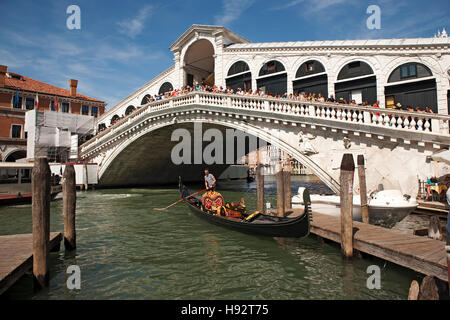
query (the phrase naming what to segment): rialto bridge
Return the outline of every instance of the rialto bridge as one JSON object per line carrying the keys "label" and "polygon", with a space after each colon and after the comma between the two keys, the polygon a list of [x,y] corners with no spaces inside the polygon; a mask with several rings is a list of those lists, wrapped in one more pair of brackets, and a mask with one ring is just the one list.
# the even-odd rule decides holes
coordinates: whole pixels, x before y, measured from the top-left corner
{"label": "rialto bridge", "polygon": [[[414,196],[417,192],[417,180],[450,172],[448,167],[430,160],[431,155],[450,146],[449,125],[450,77],[450,39],[446,36],[438,38],[278,42],[253,43],[223,27],[215,26],[193,25],[170,46],[174,59],[173,65],[117,104],[96,120],[98,128],[108,128],[80,147],[82,158],[99,163],[100,184],[107,186],[155,184],[173,182],[180,173],[185,179],[200,180],[202,165],[174,165],[171,160],[171,151],[177,142],[171,140],[172,131],[183,127],[193,134],[193,123],[203,123],[203,129],[216,128],[223,132],[227,128],[239,129],[263,140],[284,151],[309,168],[333,190],[338,191],[339,165],[343,153],[365,154],[367,161],[368,189],[375,189],[380,183],[386,188],[397,188]],[[253,96],[226,95],[197,92],[147,103],[156,95],[188,85],[193,86],[199,83],[263,92],[278,95],[306,92],[320,94],[352,101],[359,106],[303,102]],[[429,106],[435,114],[410,112],[405,109]],[[216,176],[227,167],[222,163],[214,167]],[[364,107],[378,101],[380,108]],[[402,110],[388,109],[397,104],[402,104]]]}
{"label": "rialto bridge", "polygon": [[[201,92],[193,92],[149,103],[100,133],[80,147],[81,158],[99,163],[99,184],[106,186],[145,185],[175,182],[179,174],[190,180],[200,181],[203,165],[176,165],[171,160],[172,149],[179,142],[171,140],[172,132],[178,128],[185,128],[193,134],[193,123],[202,123],[204,132],[207,128],[217,128],[222,131],[226,128],[238,129],[248,134],[269,142],[305,165],[335,192],[339,192],[339,166],[343,153],[363,154],[367,160],[367,181],[369,190],[376,189],[380,183],[385,188],[397,188],[411,195],[416,195],[418,189],[417,178],[423,179],[432,175],[442,175],[450,172],[448,165],[430,162],[430,155],[450,146],[449,116],[329,103],[317,103],[292,100]],[[216,173],[224,169],[226,164],[214,166]],[[310,148],[303,148],[306,139]]]}

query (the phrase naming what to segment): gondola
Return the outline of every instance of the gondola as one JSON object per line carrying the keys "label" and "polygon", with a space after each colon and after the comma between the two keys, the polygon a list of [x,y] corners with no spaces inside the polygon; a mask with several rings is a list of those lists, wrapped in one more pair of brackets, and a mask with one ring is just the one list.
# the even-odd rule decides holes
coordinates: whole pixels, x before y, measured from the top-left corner
{"label": "gondola", "polygon": [[[200,195],[189,197],[192,193],[182,182],[180,177],[179,182],[179,189],[181,198],[187,198],[183,200],[191,211],[197,216],[213,224],[245,233],[274,237],[293,237],[298,238],[308,236],[310,229],[311,209],[310,205],[306,205],[304,211],[300,216],[292,218],[272,216],[256,212],[244,215],[240,218],[226,216],[217,212],[205,209],[202,204]],[[309,193],[305,191],[304,196],[305,203],[310,204]],[[224,206],[222,210],[234,210]]]}

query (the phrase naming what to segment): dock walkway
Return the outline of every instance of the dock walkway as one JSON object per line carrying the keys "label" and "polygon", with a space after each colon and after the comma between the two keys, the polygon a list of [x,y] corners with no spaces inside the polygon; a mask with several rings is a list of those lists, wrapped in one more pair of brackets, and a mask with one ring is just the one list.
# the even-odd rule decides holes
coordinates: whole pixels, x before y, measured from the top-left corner
{"label": "dock walkway", "polygon": [[[12,235],[0,236],[0,295],[6,291],[10,287],[21,277],[28,271],[32,269],[33,263],[33,245],[32,234],[18,234]],[[49,250],[51,251],[58,248],[62,239],[62,232],[50,232]]]}
{"label": "dock walkway", "polygon": [[[355,221],[353,221],[353,232],[354,234],[353,247],[357,250],[427,275],[434,276],[444,281],[448,281],[447,257],[444,242],[424,237],[417,236],[396,230],[390,229]],[[341,222],[339,217],[332,216],[313,212],[313,216],[311,228],[311,233],[321,237],[335,242],[340,243]]]}

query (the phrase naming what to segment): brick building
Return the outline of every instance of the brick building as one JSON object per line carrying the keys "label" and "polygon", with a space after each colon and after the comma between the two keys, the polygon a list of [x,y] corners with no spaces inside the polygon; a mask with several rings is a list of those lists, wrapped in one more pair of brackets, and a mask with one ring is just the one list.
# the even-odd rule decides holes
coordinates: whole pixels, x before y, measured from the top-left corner
{"label": "brick building", "polygon": [[7,66],[0,65],[0,161],[14,161],[18,159],[26,157],[26,135],[24,131],[25,117],[25,112],[36,108],[39,110],[50,110],[69,113],[88,115],[98,117],[104,113],[106,104],[104,101],[96,99],[77,93],[77,87],[78,81],[73,79],[69,80],[69,84],[70,90],[63,89],[16,73],[8,72]]}

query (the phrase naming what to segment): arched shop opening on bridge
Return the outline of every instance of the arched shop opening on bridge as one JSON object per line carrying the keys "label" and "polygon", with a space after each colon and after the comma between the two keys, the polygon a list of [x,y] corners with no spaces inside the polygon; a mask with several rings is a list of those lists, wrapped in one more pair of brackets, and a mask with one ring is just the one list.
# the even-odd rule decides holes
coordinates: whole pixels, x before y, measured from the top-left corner
{"label": "arched shop opening on bridge", "polygon": [[412,108],[419,107],[423,108],[428,106],[437,114],[437,101],[436,80],[428,67],[421,63],[412,62],[400,65],[391,73],[388,79],[388,83],[385,87],[385,91],[386,107],[392,107],[397,104],[400,103],[403,109],[410,107]]}
{"label": "arched shop opening on bridge", "polygon": [[106,125],[103,123],[99,123],[98,126],[98,131],[102,131],[102,130],[106,129]]}
{"label": "arched shop opening on bridge", "polygon": [[173,87],[171,83],[169,82],[164,82],[160,87],[158,93],[159,94],[163,94],[173,91]]}
{"label": "arched shop opening on bridge", "polygon": [[205,39],[200,39],[191,44],[184,55],[184,64],[185,84],[191,86],[204,83],[208,85],[213,86],[215,82],[214,77],[214,66],[215,62],[214,55],[214,48],[211,42]]}
{"label": "arched shop opening on bridge", "polygon": [[354,61],[345,65],[339,72],[335,86],[335,94],[337,100],[344,99],[349,103],[353,100],[357,104],[361,104],[365,102],[369,104],[374,104],[377,100],[376,77],[372,68],[366,63],[362,61]]}
{"label": "arched shop opening on bridge", "polygon": [[250,69],[247,63],[243,61],[237,61],[229,68],[228,73],[226,79],[226,86],[232,88],[235,92],[239,87],[243,90],[252,90],[251,78],[251,74]]}
{"label": "arched shop opening on bridge", "polygon": [[112,124],[119,120],[120,118],[116,113],[111,119],[110,123]]}
{"label": "arched shop opening on bridge", "polygon": [[146,94],[142,99],[141,101],[141,105],[144,105],[150,102],[151,102],[151,96],[150,94]]}
{"label": "arched shop opening on bridge", "polygon": [[287,93],[287,73],[284,65],[280,62],[276,60],[272,60],[267,62],[261,67],[257,81],[257,86],[258,90],[261,90],[267,94],[274,95],[282,95]]}
{"label": "arched shop opening on bridge", "polygon": [[126,109],[125,111],[125,115],[129,115],[130,114],[136,109],[133,105],[129,105]]}
{"label": "arched shop opening on bridge", "polygon": [[299,94],[303,92],[307,94],[312,93],[319,95],[319,93],[326,98],[328,97],[328,77],[325,69],[323,65],[319,61],[315,60],[310,60],[301,64],[296,73],[295,78],[293,82],[293,92]]}

